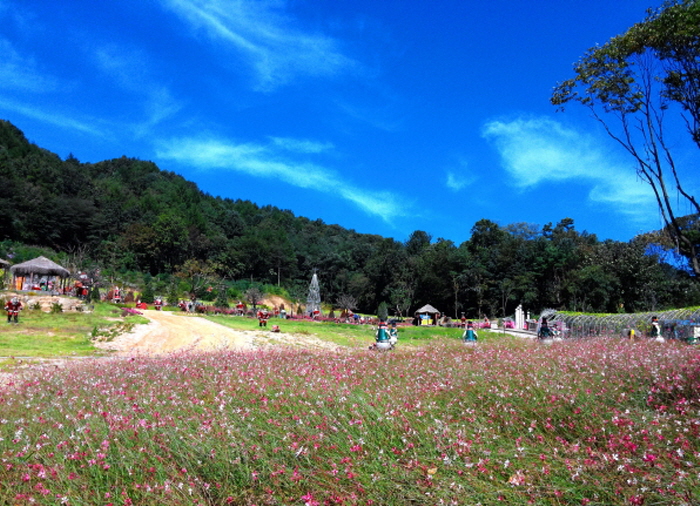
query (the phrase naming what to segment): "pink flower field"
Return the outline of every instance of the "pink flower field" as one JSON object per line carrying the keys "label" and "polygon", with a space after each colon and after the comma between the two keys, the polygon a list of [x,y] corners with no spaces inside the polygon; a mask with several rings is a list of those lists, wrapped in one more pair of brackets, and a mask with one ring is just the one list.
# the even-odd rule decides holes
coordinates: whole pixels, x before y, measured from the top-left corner
{"label": "pink flower field", "polygon": [[700,349],[682,344],[595,339],[566,341],[547,346],[517,339],[468,347],[454,341],[417,351],[324,353],[285,349],[278,351],[173,355],[159,358],[116,358],[81,361],[63,369],[36,368],[0,391],[0,504],[25,505],[456,505],[695,505],[700,503]]}

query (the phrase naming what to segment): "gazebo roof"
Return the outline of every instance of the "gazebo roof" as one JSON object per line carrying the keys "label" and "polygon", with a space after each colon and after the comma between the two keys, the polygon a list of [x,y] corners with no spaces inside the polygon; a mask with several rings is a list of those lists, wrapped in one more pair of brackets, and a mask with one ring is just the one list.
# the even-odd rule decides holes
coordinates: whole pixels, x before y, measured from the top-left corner
{"label": "gazebo roof", "polygon": [[414,312],[416,313],[439,313],[439,311],[431,305],[427,304]]}
{"label": "gazebo roof", "polygon": [[11,273],[14,275],[24,276],[33,274],[48,275],[52,275],[62,277],[67,277],[71,274],[68,270],[45,257],[41,256],[32,260],[15,265],[10,268]]}
{"label": "gazebo roof", "polygon": [[0,259],[0,268],[5,268],[11,265],[11,263],[3,259]]}

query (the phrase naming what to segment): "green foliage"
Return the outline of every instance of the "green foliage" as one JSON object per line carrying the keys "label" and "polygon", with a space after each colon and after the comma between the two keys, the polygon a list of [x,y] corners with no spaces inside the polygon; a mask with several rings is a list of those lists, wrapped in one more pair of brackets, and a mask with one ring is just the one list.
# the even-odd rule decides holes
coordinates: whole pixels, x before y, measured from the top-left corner
{"label": "green foliage", "polygon": [[167,304],[173,306],[177,305],[181,299],[179,290],[177,288],[177,283],[172,283],[167,293],[166,300]]}
{"label": "green foliage", "polygon": [[382,301],[379,305],[377,311],[377,317],[381,320],[386,321],[388,318],[388,307],[386,303]]}
{"label": "green foliage", "polygon": [[221,308],[229,308],[230,306],[227,294],[227,290],[224,286],[220,289],[216,291],[217,294],[214,303],[215,306]]}
{"label": "green foliage", "polygon": [[98,286],[93,286],[89,292],[88,301],[89,302],[96,303],[101,301],[101,295],[100,290]]}
{"label": "green foliage", "polygon": [[[214,198],[199,191],[196,185],[149,162],[124,157],[92,164],[81,163],[71,156],[66,161],[28,142],[22,133],[8,122],[0,122],[0,170],[5,177],[0,193],[0,227],[0,257],[19,262],[41,255],[80,269],[100,269],[103,282],[91,290],[90,301],[113,284],[142,293],[141,299],[150,301],[154,295],[165,295],[169,305],[192,296],[224,306],[229,301],[245,300],[249,288],[290,300],[289,313],[298,311],[305,302],[314,268],[318,272],[322,302],[327,306],[345,296],[360,313],[374,313],[383,302],[387,313],[409,316],[421,305],[428,304],[455,318],[463,312],[470,317],[511,315],[520,302],[533,314],[544,308],[615,311],[622,302],[626,311],[691,305],[700,302],[700,289],[689,274],[663,262],[647,243],[599,242],[595,236],[576,230],[570,218],[542,227],[529,224],[500,225],[484,218],[473,224],[471,238],[459,245],[418,230],[404,243],[311,220],[271,206],[261,207],[249,201]],[[687,231],[695,230],[697,219],[687,219],[681,225]],[[59,210],[71,219],[53,219]],[[28,244],[50,245],[52,249]],[[222,285],[228,293],[219,294]]]}
{"label": "green foliage", "polygon": [[145,303],[150,304],[154,303],[155,295],[153,288],[152,283],[146,282],[145,286],[142,293],[141,292],[140,300]]}
{"label": "green foliage", "polygon": [[[46,247],[31,246],[11,240],[7,239],[0,241],[0,258],[5,259],[11,259],[13,263],[21,263],[42,256],[46,257],[60,264],[66,260],[66,255]],[[1,162],[0,167],[2,167]]]}
{"label": "green foliage", "polygon": [[[691,193],[692,187],[681,180],[674,154],[676,147],[665,140],[669,123],[687,131],[695,145],[700,149],[700,3],[696,0],[670,0],[656,10],[650,10],[646,19],[601,46],[590,48],[574,67],[575,76],[558,84],[551,98],[552,103],[562,108],[570,102],[577,102],[587,107],[612,138],[617,141],[636,163],[639,176],[651,186],[664,222],[666,239],[686,257],[689,267],[696,276],[700,274],[700,226],[695,219],[700,212],[700,204]],[[676,208],[690,209],[692,219],[676,215]],[[677,196],[668,193],[671,187],[677,190]]]}
{"label": "green foliage", "polygon": [[255,309],[262,301],[265,296],[265,294],[262,289],[256,286],[252,286],[246,290],[244,295],[245,301]]}
{"label": "green foliage", "polygon": [[202,301],[211,302],[213,302],[216,298],[216,293],[212,287],[211,289],[207,289],[202,291],[199,297]]}

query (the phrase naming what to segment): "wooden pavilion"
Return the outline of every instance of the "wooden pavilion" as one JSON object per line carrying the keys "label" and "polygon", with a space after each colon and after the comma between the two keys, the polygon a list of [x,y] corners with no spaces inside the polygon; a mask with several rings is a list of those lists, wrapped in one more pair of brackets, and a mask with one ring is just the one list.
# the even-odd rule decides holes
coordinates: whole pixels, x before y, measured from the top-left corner
{"label": "wooden pavilion", "polygon": [[437,324],[437,320],[440,314],[440,312],[430,304],[427,304],[415,311],[414,316],[417,320],[417,325],[433,325]]}
{"label": "wooden pavilion", "polygon": [[[11,266],[10,270],[13,276],[13,285],[16,290],[36,290],[41,289],[40,282],[42,278],[60,278],[62,289],[66,279],[70,276],[70,272],[65,268],[43,256],[41,256],[32,260]],[[55,284],[56,290],[59,287]]]}

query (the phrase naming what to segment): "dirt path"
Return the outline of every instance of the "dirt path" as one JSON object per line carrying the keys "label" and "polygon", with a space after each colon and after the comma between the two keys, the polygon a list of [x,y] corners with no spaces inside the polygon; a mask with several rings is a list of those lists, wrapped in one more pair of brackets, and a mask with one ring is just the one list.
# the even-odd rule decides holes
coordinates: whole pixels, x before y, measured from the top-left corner
{"label": "dirt path", "polygon": [[[266,329],[257,331],[245,331],[235,330],[208,320],[202,317],[167,311],[140,310],[150,323],[136,325],[132,331],[118,336],[110,341],[94,343],[97,348],[111,352],[109,356],[161,355],[173,352],[185,351],[250,350],[283,346],[307,349],[320,349],[337,351],[343,348],[310,335],[280,332],[274,333]],[[22,378],[23,374],[31,369],[42,368],[62,368],[77,360],[90,357],[70,357],[72,358],[19,359],[12,372],[0,372],[0,389]]]}
{"label": "dirt path", "polygon": [[140,310],[150,323],[136,325],[132,331],[121,335],[108,342],[95,343],[97,348],[128,354],[159,354],[182,350],[203,351],[209,351],[219,349],[252,349],[252,337],[244,332],[233,330],[199,317],[181,314],[168,311]]}
{"label": "dirt path", "polygon": [[108,342],[96,343],[96,347],[123,355],[142,354],[154,355],[180,351],[250,350],[265,347],[280,345],[290,345],[308,348],[338,349],[338,347],[312,336],[286,333],[282,332],[274,333],[267,329],[258,331],[244,331],[232,329],[201,317],[166,311],[142,310],[143,316],[150,320],[149,324],[137,325],[132,332],[123,334]]}

